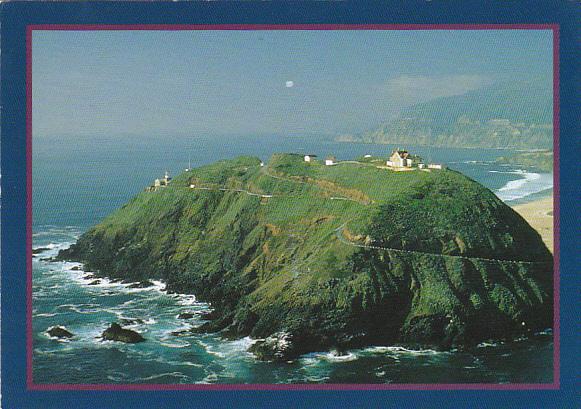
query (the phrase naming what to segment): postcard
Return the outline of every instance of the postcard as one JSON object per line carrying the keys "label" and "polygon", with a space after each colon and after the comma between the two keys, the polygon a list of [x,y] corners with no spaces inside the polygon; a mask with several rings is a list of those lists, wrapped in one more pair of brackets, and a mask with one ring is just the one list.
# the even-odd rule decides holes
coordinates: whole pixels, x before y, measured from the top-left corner
{"label": "postcard", "polygon": [[[560,92],[580,72],[562,52],[570,46],[572,18],[519,21],[401,21],[384,10],[380,19],[337,20],[324,10],[350,14],[345,5],[308,5],[323,16],[316,21],[280,5],[185,5],[117,3],[126,14],[112,15],[104,4],[32,4],[8,4],[3,13],[2,154],[2,392],[5,408],[59,407],[74,398],[74,407],[135,407],[151,396],[150,407],[302,407],[345,407],[344,391],[357,391],[348,406],[377,407],[377,401],[417,399],[417,407],[449,406],[466,408],[468,397],[483,393],[482,407],[567,407],[574,402],[574,363],[578,361],[572,339],[574,309],[562,307],[573,291],[574,255],[566,253],[578,222],[570,199],[577,190],[573,152],[578,148],[571,111],[579,90]],[[282,13],[271,21],[245,18],[252,9]],[[145,17],[146,10],[159,11],[159,20]]]}

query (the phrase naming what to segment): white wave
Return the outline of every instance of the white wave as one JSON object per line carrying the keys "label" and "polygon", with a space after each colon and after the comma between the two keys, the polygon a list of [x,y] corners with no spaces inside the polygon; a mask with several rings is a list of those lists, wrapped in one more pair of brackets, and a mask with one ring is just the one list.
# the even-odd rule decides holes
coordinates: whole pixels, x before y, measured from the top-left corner
{"label": "white wave", "polygon": [[159,342],[161,346],[162,345],[171,348],[183,348],[188,347],[191,345],[190,343],[185,341],[180,341],[176,340],[172,342],[163,341]]}
{"label": "white wave", "polygon": [[172,372],[164,373],[153,375],[147,377],[143,377],[137,378],[138,380],[145,381],[149,381],[154,380],[168,376],[175,377],[180,378],[178,379],[188,380],[189,378],[188,376],[180,372],[176,371],[177,372]]}
{"label": "white wave", "polygon": [[534,333],[534,335],[552,335],[553,331],[552,332],[552,328],[547,328],[547,329]]}
{"label": "white wave", "polygon": [[77,304],[79,305],[71,304],[65,304],[57,307],[57,309],[67,309],[71,311],[75,312],[79,314],[94,314],[102,312],[103,310],[99,304]]}
{"label": "white wave", "polygon": [[208,353],[217,356],[220,358],[224,358],[225,356],[226,355],[222,353],[214,350],[212,346],[200,340],[196,340],[199,345],[203,347],[207,354]]}
{"label": "white wave", "polygon": [[336,351],[332,351],[327,353],[318,355],[319,358],[322,359],[332,362],[349,362],[358,359],[357,355],[355,353],[349,352],[345,354],[340,354]]}
{"label": "white wave", "polygon": [[520,179],[508,181],[505,185],[497,190],[496,193],[499,198],[505,202],[520,199],[530,195],[544,191],[553,187],[553,174],[541,174],[532,172],[528,172],[521,170],[516,171],[508,172],[496,172],[498,173],[513,174],[522,176]]}
{"label": "white wave", "polygon": [[58,313],[41,313],[37,314],[33,314],[33,317],[52,317],[58,315]]}
{"label": "white wave", "polygon": [[376,354],[385,354],[408,355],[416,356],[435,355],[445,355],[451,352],[445,351],[438,351],[430,349],[422,349],[418,350],[410,349],[404,347],[398,346],[375,346],[363,349],[362,351],[369,353]]}
{"label": "white wave", "polygon": [[33,256],[53,257],[57,255],[59,251],[69,248],[73,242],[66,241],[68,242],[63,242],[55,243],[51,242],[46,244],[38,244],[33,246],[33,250],[39,251],[37,250],[44,249]]}
{"label": "white wave", "polygon": [[189,366],[202,368],[206,366],[202,364],[189,361],[177,361],[164,359],[164,358],[160,356],[155,359],[152,360],[152,361],[175,366]]}
{"label": "white wave", "polygon": [[506,185],[499,189],[500,192],[505,191],[519,189],[528,182],[538,180],[541,176],[540,174],[536,173],[520,171],[513,172],[503,172],[508,173],[521,175],[525,178],[509,181]]}
{"label": "white wave", "polygon": [[215,383],[217,380],[218,382],[218,375],[214,373],[212,373],[208,375],[201,381],[195,383],[200,384],[208,384]]}
{"label": "white wave", "polygon": [[483,348],[494,347],[499,346],[505,344],[502,342],[482,342],[477,345],[477,348]]}
{"label": "white wave", "polygon": [[177,304],[179,305],[186,306],[192,306],[202,304],[204,303],[199,303],[196,299],[195,295],[187,294],[177,294],[178,298]]}

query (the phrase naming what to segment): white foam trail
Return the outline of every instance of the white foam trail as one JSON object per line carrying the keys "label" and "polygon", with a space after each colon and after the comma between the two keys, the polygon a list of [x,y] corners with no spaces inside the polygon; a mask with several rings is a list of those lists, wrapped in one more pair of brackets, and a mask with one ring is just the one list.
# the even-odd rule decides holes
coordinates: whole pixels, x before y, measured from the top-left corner
{"label": "white foam trail", "polygon": [[362,351],[375,354],[389,353],[387,354],[406,355],[419,356],[430,355],[444,355],[450,353],[447,351],[438,351],[430,349],[415,350],[406,348],[399,346],[377,346],[373,347],[366,348]]}
{"label": "white foam trail", "polygon": [[68,248],[72,244],[71,242],[53,243],[52,242],[47,244],[41,245],[37,245],[33,246],[33,250],[46,249],[33,255],[36,257],[53,257],[57,255],[59,251]]}
{"label": "white foam trail", "polygon": [[170,342],[163,341],[159,343],[161,344],[160,345],[171,348],[182,348],[189,347],[191,344],[185,341],[179,342],[178,341]]}
{"label": "white foam trail", "polygon": [[338,354],[335,350],[325,354],[321,354],[317,356],[320,358],[331,362],[349,362],[358,359],[357,354],[350,352],[342,355]]}
{"label": "white foam trail", "polygon": [[512,180],[508,182],[496,192],[498,197],[505,202],[520,199],[530,195],[544,191],[553,187],[553,179],[552,174],[542,174],[519,170],[511,172],[500,172],[496,171],[495,173],[517,174],[523,177],[516,180]]}
{"label": "white foam trail", "polygon": [[481,348],[494,347],[504,344],[503,342],[482,342],[477,345],[477,348]]}

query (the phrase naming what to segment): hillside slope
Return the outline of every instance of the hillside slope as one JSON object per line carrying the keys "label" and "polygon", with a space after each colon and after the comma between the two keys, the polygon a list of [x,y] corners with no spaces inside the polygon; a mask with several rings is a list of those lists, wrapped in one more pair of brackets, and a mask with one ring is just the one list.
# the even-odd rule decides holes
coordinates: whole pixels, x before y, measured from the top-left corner
{"label": "hillside slope", "polygon": [[542,85],[549,82],[544,81],[537,83],[504,83],[469,92],[463,95],[438,98],[427,102],[414,105],[406,109],[396,118],[387,122],[376,129],[357,135],[340,136],[340,141],[410,145],[498,148],[519,148],[523,149],[540,148],[552,148],[552,90]]}
{"label": "hillside slope", "polygon": [[266,359],[287,359],[312,350],[403,342],[443,346],[465,345],[491,338],[508,338],[524,332],[552,326],[552,258],[536,231],[485,187],[452,170],[394,172],[369,164],[346,163],[333,166],[303,162],[300,155],[274,154],[267,167],[261,167],[259,159],[246,157],[220,162],[183,173],[166,188],[140,194],[89,231],[58,257],[85,262],[85,268],[105,275],[139,281],[152,278],[165,279],[170,291],[195,293],[198,298],[211,303],[217,312],[199,331],[224,331],[224,335],[270,339],[256,344],[253,351]]}

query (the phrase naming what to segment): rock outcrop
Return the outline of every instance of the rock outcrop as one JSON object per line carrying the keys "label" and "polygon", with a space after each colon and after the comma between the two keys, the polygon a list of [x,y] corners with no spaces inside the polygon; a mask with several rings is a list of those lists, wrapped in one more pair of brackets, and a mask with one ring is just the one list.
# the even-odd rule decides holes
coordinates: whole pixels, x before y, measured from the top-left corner
{"label": "rock outcrop", "polygon": [[105,340],[115,341],[127,343],[138,343],[146,340],[138,333],[134,331],[122,328],[118,323],[112,323],[111,326],[102,333],[102,339]]}
{"label": "rock outcrop", "polygon": [[[486,339],[509,339],[530,331],[552,327],[552,257],[539,236],[526,221],[483,186],[453,170],[394,172],[368,164],[342,164],[335,166],[304,162],[301,155],[275,154],[265,168],[257,158],[244,157],[195,169],[178,176],[167,189],[142,193],[80,237],[77,243],[60,253],[58,258],[83,262],[86,268],[98,275],[139,282],[155,279],[165,280],[169,292],[192,293],[215,309],[195,331],[222,331],[224,335],[265,339],[252,349],[266,359],[289,359],[294,355],[322,349],[342,349],[373,344],[408,343],[445,347],[472,345]],[[123,331],[117,326],[108,332],[116,335]]]}

